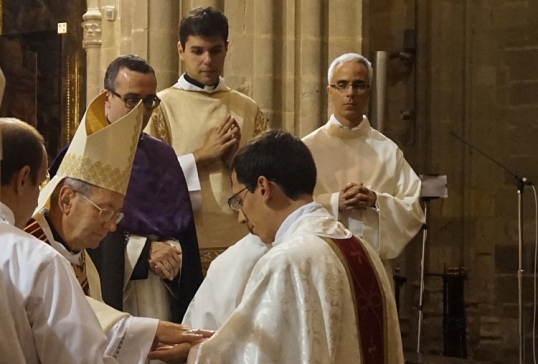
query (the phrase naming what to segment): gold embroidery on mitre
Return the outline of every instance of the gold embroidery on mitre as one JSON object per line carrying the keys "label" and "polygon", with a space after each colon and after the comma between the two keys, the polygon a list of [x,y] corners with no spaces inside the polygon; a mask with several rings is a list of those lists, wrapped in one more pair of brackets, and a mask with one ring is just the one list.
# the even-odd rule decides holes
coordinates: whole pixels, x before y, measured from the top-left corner
{"label": "gold embroidery on mitre", "polygon": [[[133,133],[131,136],[131,144],[128,157],[129,167],[130,165],[129,171],[129,175],[131,172],[132,167],[134,160],[136,151],[140,137],[140,132],[136,132],[139,130],[135,128],[133,128]],[[125,189],[126,190],[127,189],[127,185],[126,184]]]}
{"label": "gold embroidery on mitre", "polygon": [[131,171],[131,164],[129,163],[126,168],[122,169],[112,167],[108,164],[104,164],[99,161],[93,162],[90,158],[66,154],[59,169],[58,174],[77,179],[96,185],[100,187],[120,193],[124,195],[127,189]]}

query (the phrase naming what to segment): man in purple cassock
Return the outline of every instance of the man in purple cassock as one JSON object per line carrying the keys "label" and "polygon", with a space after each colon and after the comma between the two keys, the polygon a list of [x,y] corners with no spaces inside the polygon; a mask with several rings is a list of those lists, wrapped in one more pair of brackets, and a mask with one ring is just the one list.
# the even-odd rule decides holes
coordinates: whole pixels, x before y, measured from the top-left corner
{"label": "man in purple cassock", "polygon": [[[97,249],[88,251],[100,274],[103,299],[110,306],[137,316],[153,317],[180,323],[191,300],[203,279],[198,244],[189,193],[184,175],[174,151],[170,146],[142,132],[138,145],[123,208],[125,216],[118,226],[117,230],[108,234]],[[108,122],[113,123],[125,115],[141,101],[145,106],[144,128],[152,113],[161,101],[156,95],[157,82],[153,68],[140,57],[129,55],[119,57],[110,64],[105,74],[105,91],[107,95],[104,107]],[[54,177],[66,152],[67,146],[57,155],[48,172]]]}

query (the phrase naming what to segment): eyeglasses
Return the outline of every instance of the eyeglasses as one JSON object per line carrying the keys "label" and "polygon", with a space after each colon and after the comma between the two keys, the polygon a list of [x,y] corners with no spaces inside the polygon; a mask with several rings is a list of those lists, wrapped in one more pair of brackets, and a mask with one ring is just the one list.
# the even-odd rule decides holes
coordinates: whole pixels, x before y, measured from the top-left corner
{"label": "eyeglasses", "polygon": [[341,92],[343,92],[347,91],[348,87],[351,85],[353,92],[357,92],[358,94],[362,94],[371,87],[364,81],[355,81],[351,82],[345,81],[339,81],[337,82],[329,85],[330,87],[335,89]]}
{"label": "eyeglasses", "polygon": [[74,192],[76,193],[88,202],[92,204],[95,208],[99,210],[99,218],[102,223],[106,222],[113,217],[115,218],[115,222],[118,223],[122,220],[124,216],[124,212],[120,212],[116,213],[115,211],[108,209],[103,209],[101,208],[84,195],[81,193],[77,191]]}
{"label": "eyeglasses", "polygon": [[239,200],[239,195],[248,188],[246,187],[245,187],[233,195],[228,199],[228,205],[232,210],[237,211],[239,212],[242,208],[243,204],[243,200]]}
{"label": "eyeglasses", "polygon": [[153,110],[158,107],[161,101],[156,95],[150,95],[145,98],[135,97],[134,96],[130,97],[123,97],[119,94],[113,90],[108,89],[113,95],[121,99],[125,104],[127,108],[131,109],[137,106],[141,100],[145,108]]}

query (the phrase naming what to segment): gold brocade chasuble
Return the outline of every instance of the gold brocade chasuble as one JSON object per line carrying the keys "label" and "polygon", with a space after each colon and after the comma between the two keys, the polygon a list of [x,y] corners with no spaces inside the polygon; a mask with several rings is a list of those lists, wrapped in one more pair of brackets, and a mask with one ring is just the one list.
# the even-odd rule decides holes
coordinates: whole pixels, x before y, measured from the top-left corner
{"label": "gold brocade chasuble", "polygon": [[[240,127],[241,133],[240,147],[256,135],[267,129],[268,122],[256,103],[248,97],[236,91],[230,89],[211,93],[187,91],[172,87],[161,91],[158,95],[162,101],[158,108],[154,110],[150,122],[146,128],[146,132],[172,146],[178,156],[183,156],[192,153],[203,145],[208,132],[222,123],[227,115],[232,115]],[[197,166],[197,170],[200,184],[202,205],[201,209],[194,211],[194,215],[200,249],[227,247],[235,243],[246,234],[245,228],[237,223],[237,217],[227,205],[227,200],[231,195],[231,176],[229,168],[220,159],[207,165]]]}

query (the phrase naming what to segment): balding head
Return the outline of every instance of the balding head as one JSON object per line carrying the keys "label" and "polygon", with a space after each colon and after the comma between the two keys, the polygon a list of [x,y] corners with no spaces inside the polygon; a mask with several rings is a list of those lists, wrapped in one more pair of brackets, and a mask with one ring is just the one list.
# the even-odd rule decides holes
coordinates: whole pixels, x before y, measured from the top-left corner
{"label": "balding head", "polygon": [[15,220],[15,225],[20,228],[24,227],[36,207],[41,183],[47,178],[47,161],[43,138],[32,126],[17,119],[11,118],[0,118],[0,131],[2,139],[1,184],[0,200],[12,210]]}

